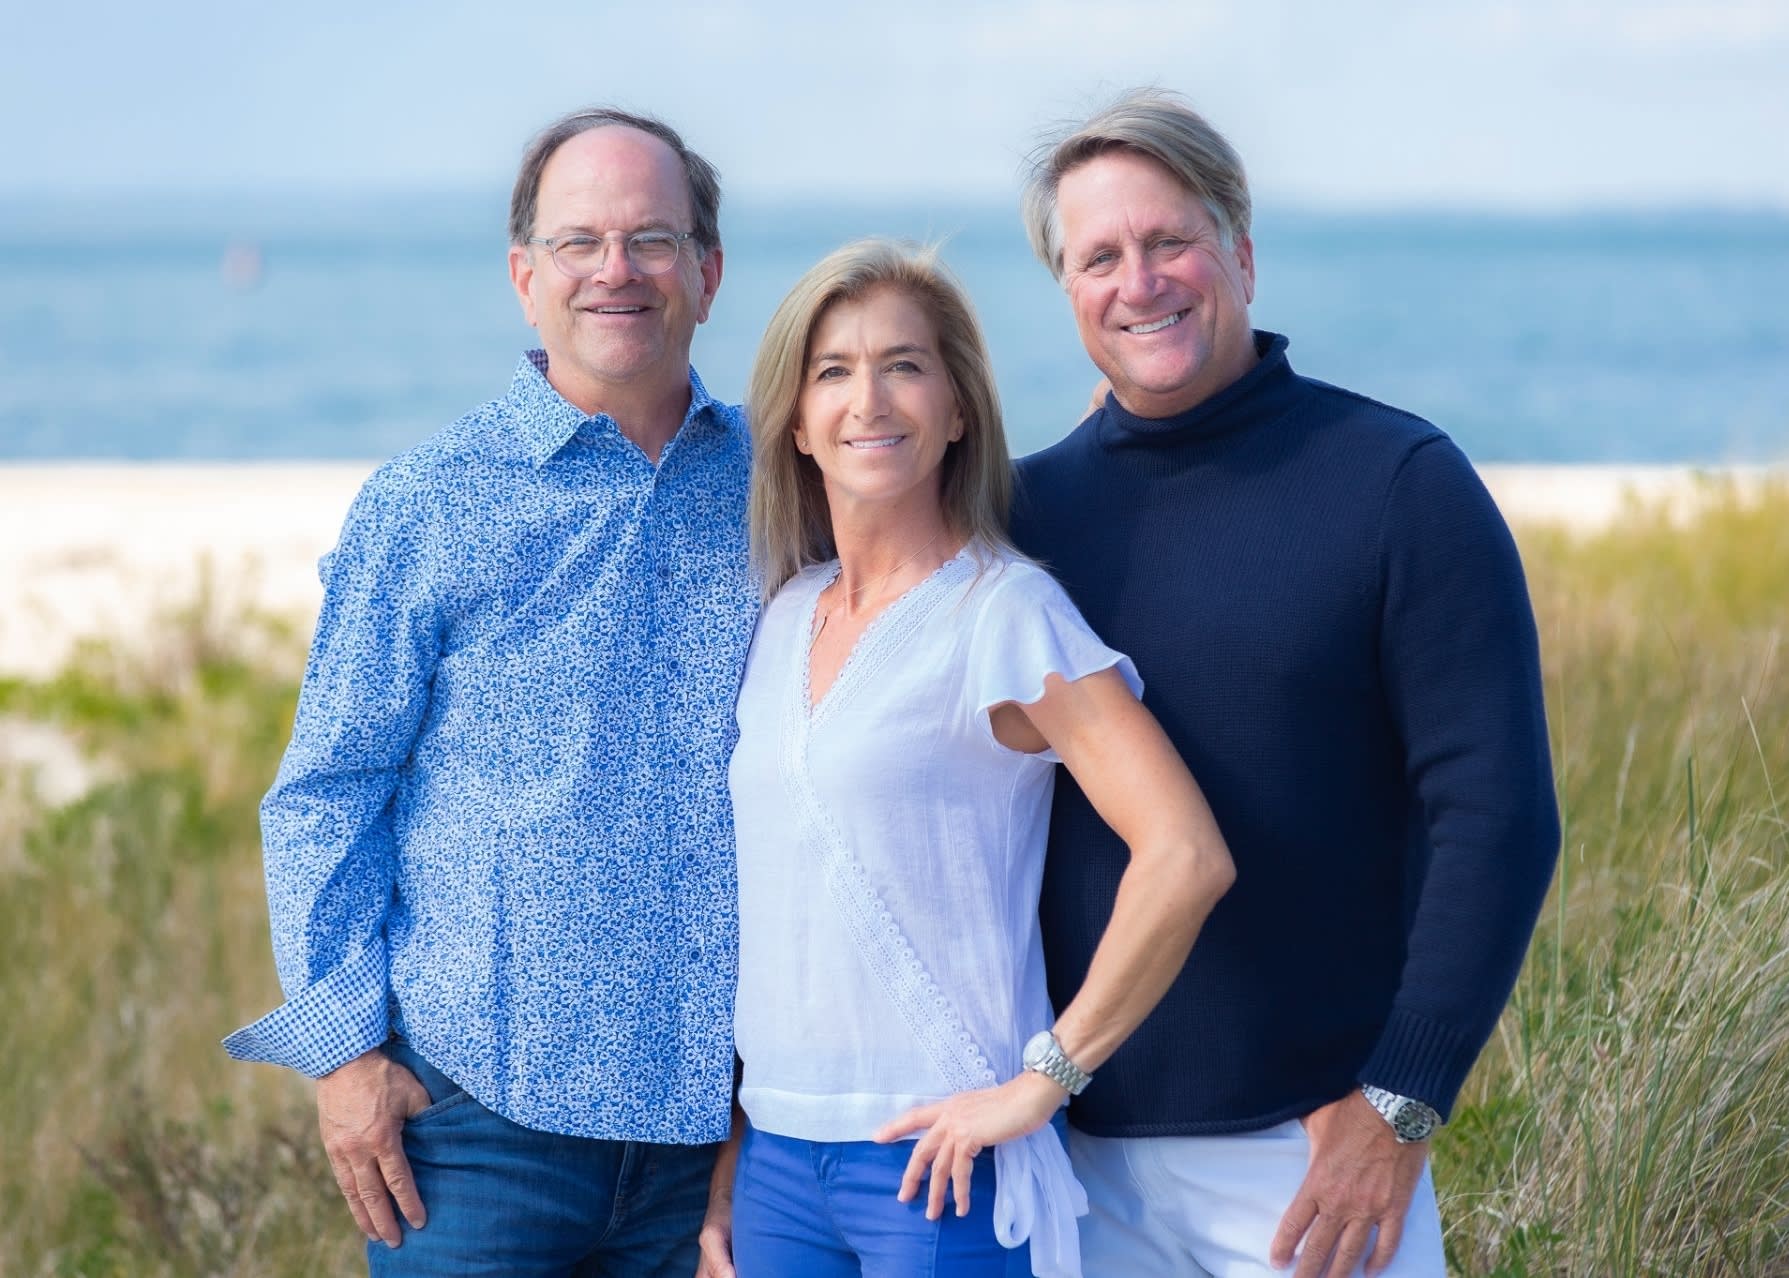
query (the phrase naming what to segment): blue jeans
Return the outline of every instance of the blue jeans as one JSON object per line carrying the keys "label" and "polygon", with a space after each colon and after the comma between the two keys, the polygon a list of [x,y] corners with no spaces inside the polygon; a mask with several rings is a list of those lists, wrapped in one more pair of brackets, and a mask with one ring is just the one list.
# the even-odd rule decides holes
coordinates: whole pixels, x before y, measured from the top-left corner
{"label": "blue jeans", "polygon": [[912,1142],[881,1145],[870,1142],[819,1143],[775,1135],[748,1126],[735,1179],[733,1254],[739,1278],[990,1278],[1029,1278],[1029,1248],[1004,1249],[994,1237],[992,1218],[995,1178],[993,1154],[988,1150],[976,1159],[972,1177],[970,1215],[958,1219],[952,1199],[938,1222],[925,1219],[925,1188],[913,1203],[901,1204],[895,1196],[913,1147]]}
{"label": "blue jeans", "polygon": [[428,1219],[423,1230],[404,1229],[402,1246],[394,1250],[377,1241],[368,1244],[369,1272],[377,1278],[460,1278],[473,1275],[514,1278],[691,1278],[697,1266],[697,1234],[704,1216],[716,1145],[682,1146],[599,1140],[545,1133],[520,1126],[484,1107],[397,1037],[386,1043],[387,1055],[416,1074],[433,1102],[405,1124],[404,1145]]}

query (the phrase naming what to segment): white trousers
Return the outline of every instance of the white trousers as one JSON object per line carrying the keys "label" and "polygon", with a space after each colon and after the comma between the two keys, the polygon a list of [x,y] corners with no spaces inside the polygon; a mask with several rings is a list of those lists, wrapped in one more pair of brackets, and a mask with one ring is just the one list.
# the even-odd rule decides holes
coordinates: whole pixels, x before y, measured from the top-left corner
{"label": "white trousers", "polygon": [[[1080,1221],[1084,1274],[1089,1278],[1281,1278],[1290,1271],[1273,1269],[1268,1258],[1272,1239],[1306,1172],[1311,1147],[1301,1122],[1292,1120],[1262,1131],[1223,1136],[1118,1138],[1093,1137],[1071,1129],[1069,1147],[1074,1168],[1089,1195],[1090,1213]],[[1409,1209],[1399,1249],[1383,1278],[1446,1278],[1440,1221],[1430,1172],[1426,1165]]]}

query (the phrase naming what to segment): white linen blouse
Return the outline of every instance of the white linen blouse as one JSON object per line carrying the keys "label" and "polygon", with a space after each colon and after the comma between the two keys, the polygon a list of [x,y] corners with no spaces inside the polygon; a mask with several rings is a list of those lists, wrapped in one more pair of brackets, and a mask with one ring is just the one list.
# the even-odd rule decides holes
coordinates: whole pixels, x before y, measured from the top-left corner
{"label": "white linen blouse", "polygon": [[[729,768],[739,862],[740,963],[734,1034],[744,1067],[739,1101],[753,1125],[769,1132],[817,1142],[860,1141],[908,1108],[1016,1077],[1025,1041],[1052,1024],[1037,913],[1056,755],[1015,752],[995,740],[989,713],[998,704],[1039,700],[1051,673],[1071,681],[1115,665],[1138,696],[1142,686],[1129,659],[1102,644],[1052,577],[1026,559],[972,544],[890,605],[866,629],[822,701],[810,707],[808,659],[819,594],[840,572],[836,561],[806,569],[784,586],[760,616],[738,703],[740,737]],[[996,1147],[995,1230],[1008,1247],[1030,1238],[1036,1275],[1080,1275],[1076,1219],[1087,1205],[1054,1125]]]}

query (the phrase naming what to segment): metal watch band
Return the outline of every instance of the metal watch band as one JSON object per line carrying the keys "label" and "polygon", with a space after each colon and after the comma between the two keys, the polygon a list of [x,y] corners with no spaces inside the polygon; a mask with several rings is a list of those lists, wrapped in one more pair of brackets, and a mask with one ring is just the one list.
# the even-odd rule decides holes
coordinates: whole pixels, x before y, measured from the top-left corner
{"label": "metal watch band", "polygon": [[1076,1065],[1066,1054],[1052,1032],[1043,1030],[1028,1042],[1023,1052],[1023,1062],[1026,1069],[1042,1074],[1055,1082],[1072,1096],[1080,1094],[1091,1080],[1091,1075]]}
{"label": "metal watch band", "polygon": [[1426,1103],[1373,1085],[1363,1084],[1360,1091],[1392,1128],[1398,1143],[1413,1143],[1428,1139],[1435,1129],[1442,1125],[1439,1113]]}

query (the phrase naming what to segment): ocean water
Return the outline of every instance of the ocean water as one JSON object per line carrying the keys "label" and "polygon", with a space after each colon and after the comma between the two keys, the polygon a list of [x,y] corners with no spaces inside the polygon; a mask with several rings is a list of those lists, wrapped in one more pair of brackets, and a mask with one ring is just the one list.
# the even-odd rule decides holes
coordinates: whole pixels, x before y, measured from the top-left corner
{"label": "ocean water", "polygon": [[[390,456],[503,389],[529,336],[507,283],[502,195],[0,202],[0,459],[354,459]],[[1480,461],[1725,462],[1789,459],[1789,216],[1719,214],[1534,218],[1418,215],[1340,216],[1265,208],[1258,215],[1256,324],[1290,334],[1295,368],[1429,417]],[[724,211],[725,279],[710,322],[698,331],[694,359],[715,394],[739,398],[756,342],[775,303],[806,266],[845,239],[877,232],[937,241],[972,293],[989,337],[1015,454],[1046,445],[1073,426],[1097,376],[1079,345],[1065,297],[1031,256],[1011,207],[730,207]]]}

